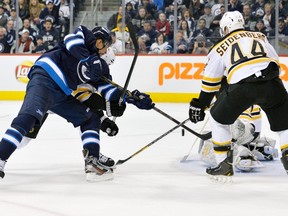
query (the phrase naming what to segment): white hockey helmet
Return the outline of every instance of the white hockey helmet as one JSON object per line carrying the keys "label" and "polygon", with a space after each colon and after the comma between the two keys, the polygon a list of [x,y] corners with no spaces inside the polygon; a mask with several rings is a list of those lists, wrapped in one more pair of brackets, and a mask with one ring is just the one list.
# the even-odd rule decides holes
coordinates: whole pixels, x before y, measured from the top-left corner
{"label": "white hockey helmet", "polygon": [[110,47],[108,47],[107,52],[105,54],[101,55],[101,58],[106,61],[106,62],[108,65],[112,65],[115,61],[115,59],[116,57],[114,52],[112,48]]}
{"label": "white hockey helmet", "polygon": [[239,11],[230,11],[225,13],[220,21],[220,32],[222,36],[224,36],[225,28],[228,29],[228,33],[230,33],[235,30],[240,29],[244,29],[244,19],[242,15]]}

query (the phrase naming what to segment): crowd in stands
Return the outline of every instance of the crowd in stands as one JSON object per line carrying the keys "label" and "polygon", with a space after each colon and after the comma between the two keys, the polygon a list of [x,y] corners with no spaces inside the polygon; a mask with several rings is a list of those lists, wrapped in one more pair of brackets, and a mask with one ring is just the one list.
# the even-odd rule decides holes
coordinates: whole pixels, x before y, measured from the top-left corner
{"label": "crowd in stands", "polygon": [[[57,42],[65,37],[69,33],[70,19],[70,11],[69,4],[66,0],[0,0],[0,53],[42,53],[54,47]],[[73,11],[74,15],[78,14],[80,5],[83,0],[74,0]],[[16,41],[16,32],[18,32],[18,41]],[[19,17],[17,14],[16,5],[18,5],[18,9]],[[18,4],[15,2],[18,1]]]}
{"label": "crowd in stands", "polygon": [[[160,54],[173,53],[176,49],[176,53],[183,54],[191,53],[194,54],[207,54],[209,50],[221,37],[219,23],[225,11],[225,0],[177,0],[177,17],[174,17],[174,0],[125,0],[125,23],[131,21],[137,33],[137,38],[141,53]],[[260,31],[269,38],[275,38],[275,22],[279,29],[279,39],[288,45],[288,0],[279,0],[279,20],[275,21],[275,0],[228,0],[228,11],[240,11],[243,15],[245,22],[245,29],[252,31]],[[122,20],[122,0],[120,4],[118,11],[111,16],[107,23],[107,27],[114,33],[112,47],[116,53],[123,53],[123,47],[126,47],[125,52],[129,53],[133,48],[131,44],[129,32],[127,28],[122,28],[123,25]],[[174,39],[174,23],[177,19],[177,30]]]}

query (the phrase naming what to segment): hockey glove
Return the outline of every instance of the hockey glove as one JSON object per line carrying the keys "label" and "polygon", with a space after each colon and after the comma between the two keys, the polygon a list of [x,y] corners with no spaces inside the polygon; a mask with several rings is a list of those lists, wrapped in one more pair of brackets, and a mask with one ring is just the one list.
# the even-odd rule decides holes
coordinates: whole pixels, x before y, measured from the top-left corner
{"label": "hockey glove", "polygon": [[198,99],[194,98],[190,103],[189,113],[189,117],[191,121],[191,122],[196,123],[200,121],[203,121],[205,117],[205,106],[204,106],[200,103]]}
{"label": "hockey glove", "polygon": [[115,116],[113,117],[118,117],[122,116],[126,108],[126,106],[123,102],[120,106],[118,102],[106,102],[106,113],[108,117]]}
{"label": "hockey glove", "polygon": [[108,136],[113,136],[117,135],[117,134],[119,130],[119,129],[115,122],[106,117],[105,116],[103,121],[101,121],[101,125],[100,129],[104,132],[108,134]]}
{"label": "hockey glove", "polygon": [[127,96],[126,98],[126,102],[134,105],[138,108],[141,109],[148,110],[152,109],[155,105],[152,101],[150,97],[150,95],[143,93],[139,92],[136,88],[136,90],[132,91],[131,96]]}

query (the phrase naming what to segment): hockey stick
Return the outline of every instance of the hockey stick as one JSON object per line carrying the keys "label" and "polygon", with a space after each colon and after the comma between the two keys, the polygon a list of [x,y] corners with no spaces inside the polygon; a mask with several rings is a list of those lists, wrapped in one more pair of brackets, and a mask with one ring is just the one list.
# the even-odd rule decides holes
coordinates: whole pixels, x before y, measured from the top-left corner
{"label": "hockey stick", "polygon": [[[184,125],[181,125],[181,127],[185,129],[194,135],[198,137],[203,140],[207,140],[211,138],[213,133],[209,132],[205,134],[200,134],[188,127]],[[152,109],[164,116],[170,120],[177,124],[180,124],[180,122],[174,118],[158,108],[154,106]],[[122,90],[124,88],[117,84],[103,76],[101,79],[108,83],[109,83]],[[130,91],[126,90],[126,94],[129,94],[127,95],[132,96]]]}
{"label": "hockey stick", "polygon": [[[129,72],[126,79],[123,89],[123,92],[119,100],[119,104],[121,104],[123,102],[126,92],[127,89],[135,66],[137,58],[138,58],[139,50],[139,46],[136,37],[136,33],[133,26],[132,22],[128,22],[127,25],[132,42],[135,50],[134,55],[131,66],[130,67]],[[116,121],[116,117],[115,118],[114,116],[113,121]]]}
{"label": "hockey stick", "polygon": [[118,163],[117,161],[116,165],[120,165],[124,163],[132,158],[141,152],[155,143],[161,139],[175,130],[183,125],[189,121],[189,118],[179,124],[175,126],[157,138],[139,150],[127,158],[122,160],[118,160]]}
{"label": "hockey stick", "polygon": [[[185,162],[191,153],[193,148],[197,141],[199,137],[196,137],[187,155],[184,156],[180,162],[182,163]],[[200,133],[204,130],[208,122],[209,118],[209,115],[208,117],[205,121],[202,128],[201,127]],[[212,135],[212,134],[210,131],[209,133]]]}

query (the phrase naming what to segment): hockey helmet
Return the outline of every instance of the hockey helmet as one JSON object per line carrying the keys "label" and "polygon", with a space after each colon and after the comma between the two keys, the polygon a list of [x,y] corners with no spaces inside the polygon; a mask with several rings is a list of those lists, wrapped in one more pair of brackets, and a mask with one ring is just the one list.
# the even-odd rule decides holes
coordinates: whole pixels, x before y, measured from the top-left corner
{"label": "hockey helmet", "polygon": [[102,59],[105,60],[108,65],[112,65],[115,61],[115,55],[113,49],[110,47],[108,48],[106,53],[102,55],[101,56]]}
{"label": "hockey helmet", "polygon": [[220,21],[220,33],[223,37],[224,36],[225,28],[228,29],[228,33],[230,33],[235,30],[240,29],[244,29],[244,19],[242,15],[239,11],[234,11],[232,12],[230,11],[225,13]]}
{"label": "hockey helmet", "polygon": [[110,33],[110,32],[107,28],[98,26],[97,26],[92,29],[92,33],[93,33],[96,39],[102,39],[104,43],[105,44],[109,44],[109,46],[112,42],[112,39]]}

